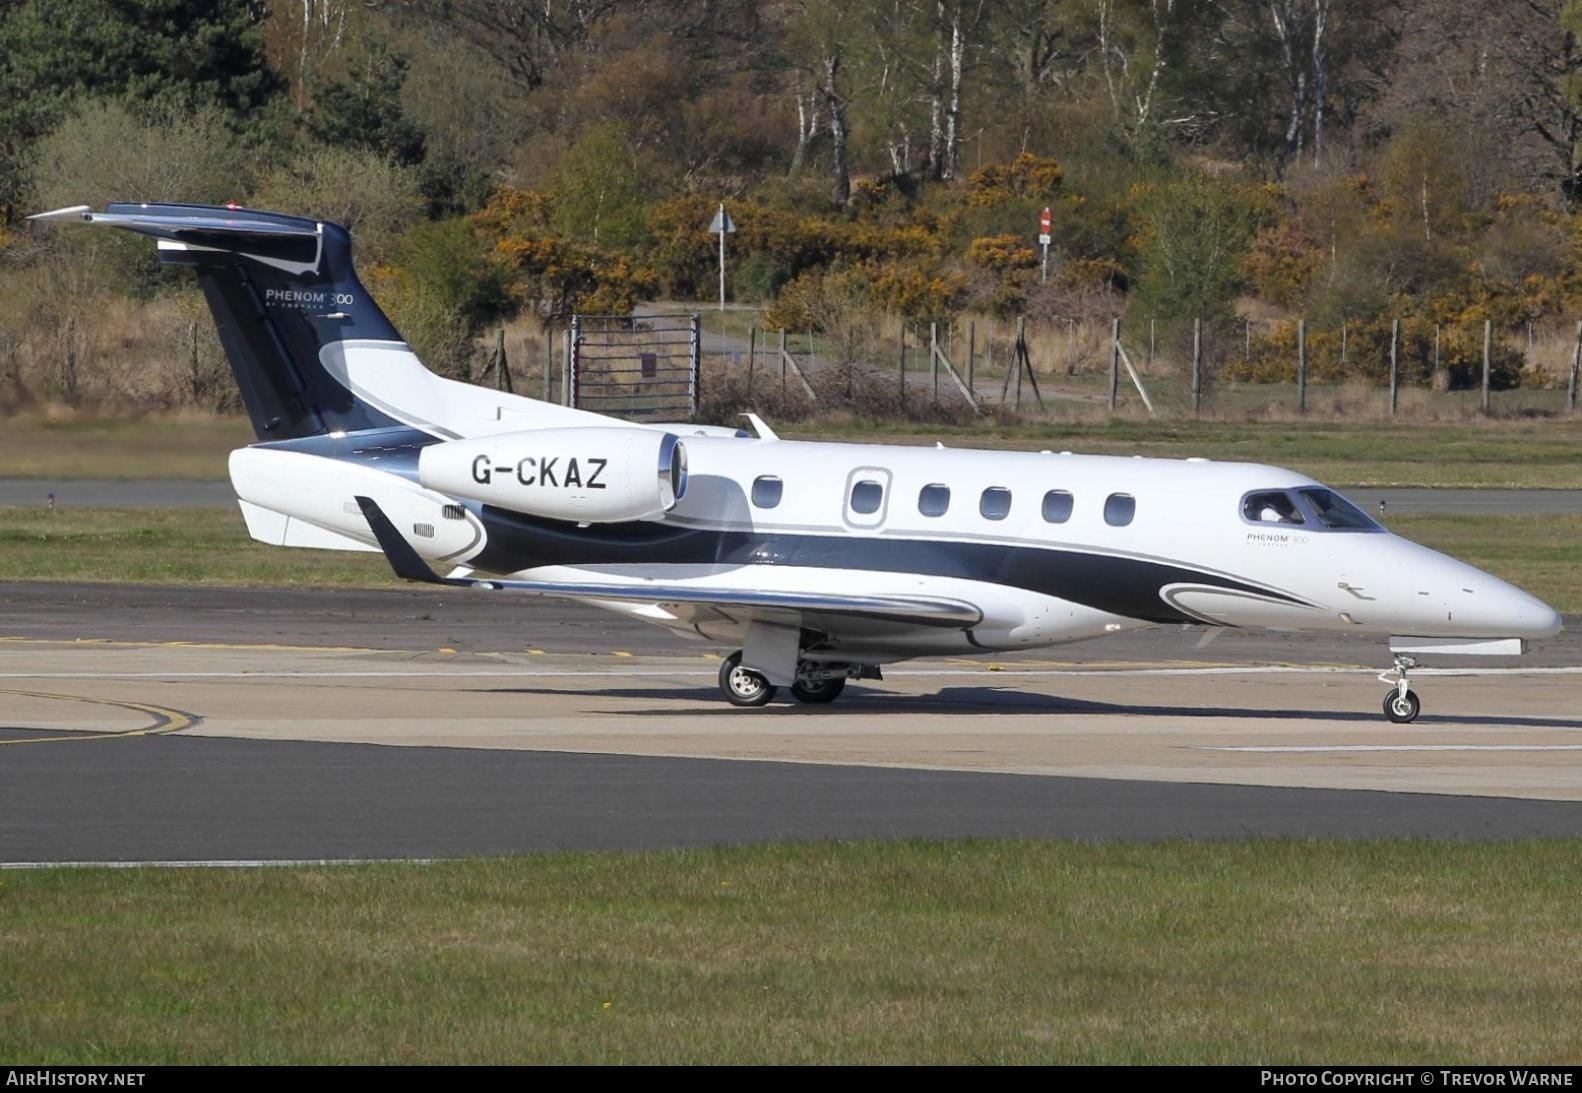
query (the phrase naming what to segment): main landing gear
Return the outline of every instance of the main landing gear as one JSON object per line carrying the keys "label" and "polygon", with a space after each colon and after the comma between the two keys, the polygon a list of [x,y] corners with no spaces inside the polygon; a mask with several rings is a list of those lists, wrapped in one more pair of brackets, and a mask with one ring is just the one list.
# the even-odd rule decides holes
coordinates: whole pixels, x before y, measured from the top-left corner
{"label": "main landing gear", "polygon": [[[844,690],[849,677],[878,678],[877,669],[859,669],[848,665],[804,660],[798,663],[796,680],[789,688],[791,695],[801,703],[826,704],[835,701]],[[723,660],[719,674],[719,685],[724,696],[734,705],[745,707],[763,706],[775,698],[778,689],[763,674],[741,664],[742,652],[738,649]]]}
{"label": "main landing gear", "polygon": [[719,674],[719,683],[724,696],[734,705],[744,707],[757,707],[765,705],[775,697],[778,689],[762,674],[741,664],[742,653],[738,649],[723,660]]}
{"label": "main landing gear", "polygon": [[1421,706],[1418,696],[1409,687],[1408,673],[1417,663],[1413,657],[1397,653],[1394,658],[1395,662],[1393,672],[1385,672],[1378,677],[1380,681],[1391,685],[1391,690],[1386,696],[1383,703],[1383,712],[1389,721],[1399,724],[1412,723],[1419,714]]}

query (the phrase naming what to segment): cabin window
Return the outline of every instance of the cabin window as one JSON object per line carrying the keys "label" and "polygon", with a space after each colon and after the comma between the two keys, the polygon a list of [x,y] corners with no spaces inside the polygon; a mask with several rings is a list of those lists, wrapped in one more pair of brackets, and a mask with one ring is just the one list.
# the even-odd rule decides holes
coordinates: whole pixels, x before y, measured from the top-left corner
{"label": "cabin window", "polygon": [[1319,523],[1327,529],[1342,530],[1363,530],[1370,531],[1381,530],[1378,524],[1345,498],[1329,489],[1313,488],[1299,491],[1312,510]]}
{"label": "cabin window", "polygon": [[1261,491],[1248,494],[1242,502],[1242,515],[1248,522],[1276,524],[1304,524],[1304,518],[1293,497],[1284,491]]}
{"label": "cabin window", "polygon": [[948,511],[950,500],[950,490],[948,486],[941,484],[931,484],[923,487],[919,494],[918,507],[921,514],[928,517],[941,517]]}
{"label": "cabin window", "polygon": [[1059,490],[1051,490],[1044,495],[1042,503],[1042,518],[1048,523],[1062,523],[1067,522],[1072,514],[1074,502],[1073,496],[1069,491]]}
{"label": "cabin window", "polygon": [[1107,524],[1119,527],[1128,525],[1134,520],[1136,505],[1135,499],[1132,495],[1121,493],[1110,494],[1106,500],[1104,508],[1104,519]]}
{"label": "cabin window", "polygon": [[1012,499],[1012,494],[1008,489],[1000,487],[989,487],[984,490],[980,499],[980,514],[985,518],[991,520],[1002,520],[1010,513]]}
{"label": "cabin window", "polygon": [[871,480],[861,480],[854,485],[851,493],[850,506],[853,512],[860,514],[872,514],[878,511],[883,501],[883,487],[879,482]]}
{"label": "cabin window", "polygon": [[761,476],[754,479],[751,496],[753,505],[758,508],[769,509],[776,508],[782,499],[783,489],[783,482],[778,476]]}

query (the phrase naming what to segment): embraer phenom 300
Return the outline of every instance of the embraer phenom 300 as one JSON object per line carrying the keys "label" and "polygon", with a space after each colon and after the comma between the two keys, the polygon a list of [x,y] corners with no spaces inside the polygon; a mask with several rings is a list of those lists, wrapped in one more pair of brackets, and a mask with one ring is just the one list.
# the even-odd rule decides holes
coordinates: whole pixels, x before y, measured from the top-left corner
{"label": "embraer phenom 300", "polygon": [[401,578],[576,599],[732,647],[719,672],[723,695],[738,706],[764,705],[784,686],[801,702],[831,702],[850,679],[877,678],[882,665],[919,656],[1014,651],[1172,623],[1388,637],[1396,661],[1383,711],[1394,722],[1412,721],[1420,707],[1407,679],[1417,653],[1521,653],[1527,639],[1557,634],[1562,621],[1551,607],[1489,574],[1391,534],[1336,492],[1297,472],[1257,464],[783,441],[754,417],[752,434],[730,428],[639,424],[452,381],[427,371],[355,276],[348,231],[333,223],[227,207],[114,204],[101,213],[79,206],[35,218],[118,228],[154,237],[163,262],[193,267],[211,308],[259,441],[230,455],[230,474],[252,537],[275,545],[383,552]]}

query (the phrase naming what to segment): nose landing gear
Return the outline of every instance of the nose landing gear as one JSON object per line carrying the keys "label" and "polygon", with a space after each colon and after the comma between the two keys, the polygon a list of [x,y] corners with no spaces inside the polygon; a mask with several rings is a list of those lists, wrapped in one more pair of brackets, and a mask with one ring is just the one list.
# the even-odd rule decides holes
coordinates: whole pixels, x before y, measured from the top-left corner
{"label": "nose landing gear", "polygon": [[1386,695],[1383,704],[1383,711],[1387,719],[1393,723],[1402,724],[1410,723],[1417,718],[1421,707],[1419,698],[1409,687],[1408,671],[1417,665],[1415,658],[1398,653],[1394,657],[1395,665],[1393,671],[1383,673],[1377,678],[1391,686],[1392,690]]}

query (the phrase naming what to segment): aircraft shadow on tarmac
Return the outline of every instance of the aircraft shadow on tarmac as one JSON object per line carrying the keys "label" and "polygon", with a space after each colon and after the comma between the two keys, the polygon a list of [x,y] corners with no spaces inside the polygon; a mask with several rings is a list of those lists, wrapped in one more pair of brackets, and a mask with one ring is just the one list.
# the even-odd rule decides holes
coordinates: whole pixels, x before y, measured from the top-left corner
{"label": "aircraft shadow on tarmac", "polygon": [[[764,708],[768,715],[823,716],[889,714],[998,714],[1011,715],[1098,714],[1125,717],[1233,718],[1251,720],[1297,720],[1387,724],[1376,710],[1335,710],[1176,706],[1097,702],[995,687],[954,687],[923,695],[899,695],[853,687],[839,701],[827,705],[778,702]],[[600,715],[640,714],[645,717],[752,717],[754,712],[740,710],[720,702],[715,688],[678,686],[642,688],[598,688],[578,692],[589,697],[663,701],[719,702],[708,708],[665,709],[661,708],[589,710]],[[1582,729],[1582,719],[1523,716],[1424,714],[1412,726],[1398,726],[1408,733],[1431,727],[1467,726],[1536,729]],[[529,688],[481,688],[482,693],[535,695],[565,693],[557,690]]]}

